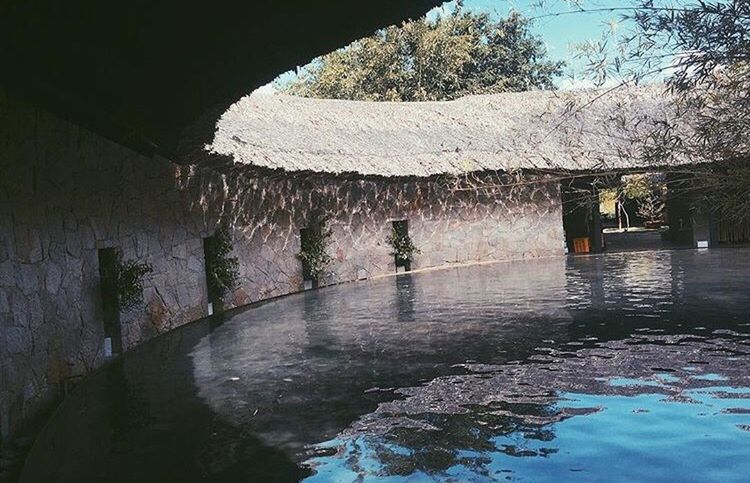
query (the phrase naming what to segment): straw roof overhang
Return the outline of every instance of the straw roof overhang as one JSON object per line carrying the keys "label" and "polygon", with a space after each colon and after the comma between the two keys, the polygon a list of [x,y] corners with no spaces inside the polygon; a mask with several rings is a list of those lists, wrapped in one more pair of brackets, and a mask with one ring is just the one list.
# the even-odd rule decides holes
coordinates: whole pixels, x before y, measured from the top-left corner
{"label": "straw roof overhang", "polygon": [[451,101],[409,103],[324,100],[280,95],[251,95],[234,104],[220,119],[213,143],[206,148],[212,153],[230,158],[234,163],[263,169],[347,175],[387,177],[427,177],[485,171],[527,170],[545,172],[571,172],[638,171],[646,169],[638,155],[638,140],[653,130],[655,124],[670,118],[672,112],[663,85],[610,90],[538,91],[471,96]]}

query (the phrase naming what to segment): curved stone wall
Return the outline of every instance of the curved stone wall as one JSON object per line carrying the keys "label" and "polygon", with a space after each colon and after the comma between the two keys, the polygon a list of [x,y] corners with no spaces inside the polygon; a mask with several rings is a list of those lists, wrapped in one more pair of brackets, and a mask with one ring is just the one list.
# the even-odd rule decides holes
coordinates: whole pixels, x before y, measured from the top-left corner
{"label": "curved stone wall", "polygon": [[415,258],[412,268],[426,268],[452,263],[558,255],[563,253],[562,210],[558,184],[540,177],[535,183],[512,189],[500,186],[507,178],[496,174],[456,186],[441,179],[397,179],[338,177],[313,174],[258,173],[244,169],[223,172],[176,165],[162,158],[145,157],[72,124],[21,103],[0,100],[0,399],[0,430],[6,437],[46,401],[56,400],[65,386],[103,363],[103,332],[97,249],[109,247],[121,248],[124,258],[150,262],[155,269],[145,280],[143,305],[121,316],[124,349],[208,314],[202,239],[212,234],[220,220],[230,224],[241,275],[237,289],[226,300],[234,306],[302,290],[302,268],[297,256],[300,246],[300,232],[315,214],[328,216],[333,235],[329,249],[334,259],[322,283],[329,284],[393,273],[396,265],[385,240],[394,220],[409,220],[409,233],[422,253]]}
{"label": "curved stone wall", "polygon": [[233,227],[235,251],[241,262],[241,284],[232,296],[231,305],[239,305],[299,290],[303,286],[301,266],[296,256],[300,249],[300,232],[316,215],[328,217],[327,225],[332,231],[329,250],[334,259],[322,284],[333,284],[396,272],[392,248],[385,242],[395,220],[408,220],[410,235],[422,253],[416,256],[412,264],[413,269],[433,267],[449,264],[558,255],[563,253],[562,208],[557,184],[540,179],[538,183],[511,190],[497,186],[507,181],[502,175],[487,175],[468,184],[434,179],[391,180],[383,179],[332,178],[324,175],[306,174],[267,176],[238,173],[223,175],[186,168],[182,190],[189,191],[190,211],[201,211],[205,226],[215,226],[221,216]]}

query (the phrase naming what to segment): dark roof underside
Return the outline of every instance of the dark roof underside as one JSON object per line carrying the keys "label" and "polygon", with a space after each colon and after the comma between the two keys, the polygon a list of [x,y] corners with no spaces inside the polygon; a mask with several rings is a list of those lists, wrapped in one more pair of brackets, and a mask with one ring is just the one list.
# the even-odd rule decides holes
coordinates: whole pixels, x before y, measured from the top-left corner
{"label": "dark roof underside", "polygon": [[212,138],[215,121],[230,104],[283,72],[384,26],[421,15],[441,1],[437,0],[269,0],[236,1],[216,0],[200,2],[168,0],[77,0],[57,1],[11,0],[0,7],[0,82],[7,90],[129,146],[145,151],[157,151],[174,159]]}

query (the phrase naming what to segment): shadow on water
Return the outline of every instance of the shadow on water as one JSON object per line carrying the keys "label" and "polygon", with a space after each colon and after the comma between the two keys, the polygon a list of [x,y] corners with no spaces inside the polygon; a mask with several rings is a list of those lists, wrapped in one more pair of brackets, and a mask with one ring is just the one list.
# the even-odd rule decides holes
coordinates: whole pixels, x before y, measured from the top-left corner
{"label": "shadow on water", "polygon": [[[750,471],[750,463],[732,459],[750,446],[750,381],[749,250],[722,250],[705,253],[688,251],[606,255],[468,267],[334,287],[295,295],[237,314],[219,326],[201,322],[161,338],[130,353],[80,386],[62,405],[30,453],[22,481],[249,481],[344,480],[385,476],[469,480],[527,478],[533,481],[557,481],[566,476],[597,481],[618,468],[620,478],[666,480],[682,473],[662,475],[663,467],[680,466],[691,474],[730,481]],[[696,465],[725,468],[731,459],[735,474],[703,473]],[[645,439],[652,445],[648,452],[638,451]]]}
{"label": "shadow on water", "polygon": [[264,444],[247,428],[235,427],[227,423],[196,397],[189,353],[191,348],[221,322],[213,319],[191,326],[159,339],[115,361],[76,390],[72,396],[61,406],[46,430],[38,439],[24,469],[21,481],[110,481],[114,482],[153,481],[296,481],[310,473],[293,462],[284,452]]}

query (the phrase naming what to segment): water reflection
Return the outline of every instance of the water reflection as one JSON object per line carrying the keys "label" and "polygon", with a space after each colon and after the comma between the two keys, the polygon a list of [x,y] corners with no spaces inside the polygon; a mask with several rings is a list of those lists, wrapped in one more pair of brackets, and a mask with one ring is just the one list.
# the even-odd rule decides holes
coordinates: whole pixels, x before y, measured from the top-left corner
{"label": "water reflection", "polygon": [[410,275],[304,293],[248,310],[215,327],[199,323],[139,349],[89,381],[64,404],[32,452],[24,474],[25,481],[167,481],[238,481],[297,480],[308,475],[314,481],[403,477],[466,480],[523,479],[528,481],[665,479],[667,467],[678,480],[739,480],[750,471],[750,462],[738,455],[750,452],[750,318],[748,250],[618,254],[502,264]]}
{"label": "water reflection", "polygon": [[414,320],[415,310],[415,301],[418,295],[417,290],[417,279],[411,274],[400,275],[395,279],[396,297],[396,308],[395,319],[399,322],[410,322]]}

